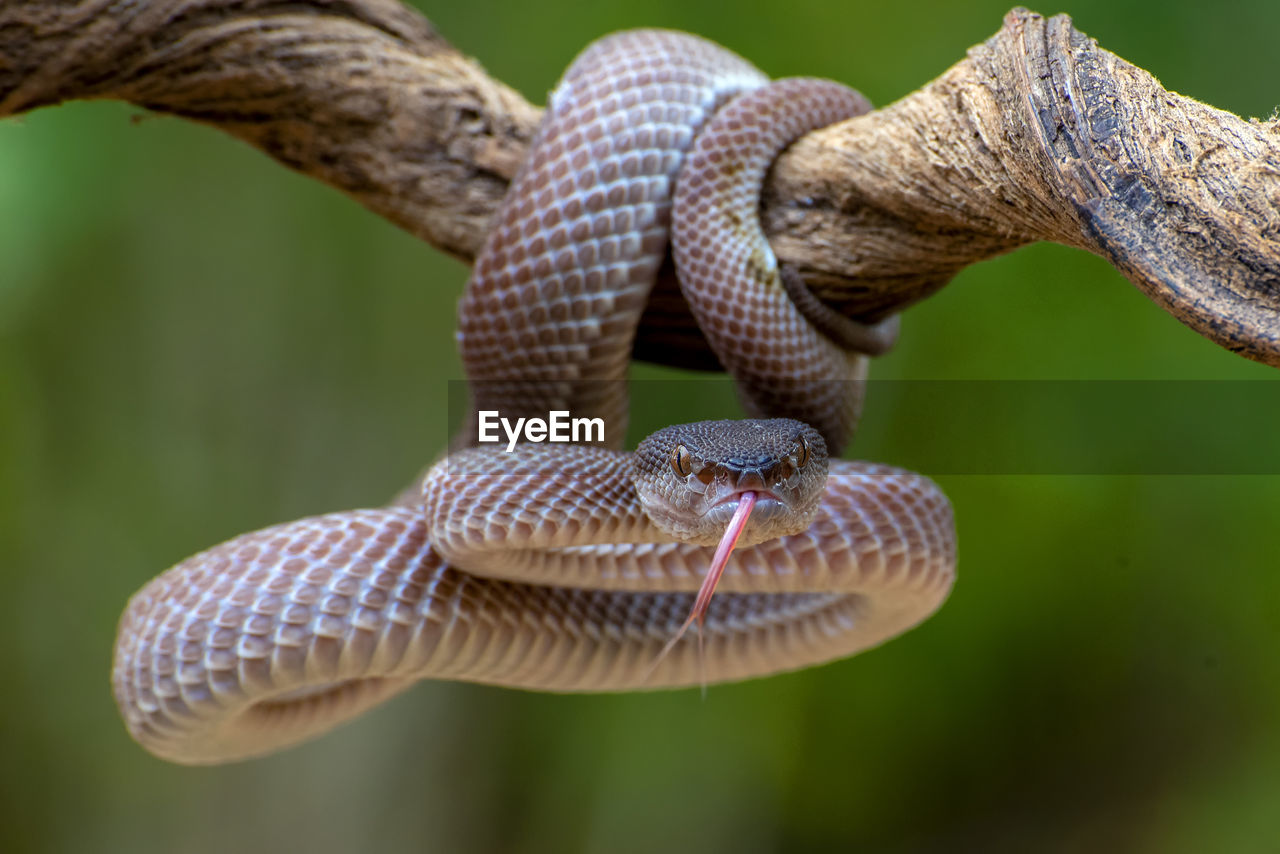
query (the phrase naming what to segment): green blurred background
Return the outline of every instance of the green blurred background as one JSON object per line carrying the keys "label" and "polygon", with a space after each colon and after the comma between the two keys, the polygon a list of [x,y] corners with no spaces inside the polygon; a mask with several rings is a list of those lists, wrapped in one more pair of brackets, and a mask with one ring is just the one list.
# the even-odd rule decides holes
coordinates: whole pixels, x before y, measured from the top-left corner
{"label": "green blurred background", "polygon": [[[113,103],[77,103],[0,123],[0,670],[0,851],[734,851],[1274,851],[1280,849],[1280,478],[1257,476],[943,476],[961,536],[959,579],[949,603],[924,626],[876,651],[811,671],[729,687],[635,696],[545,696],[463,684],[427,683],[332,735],[275,757],[222,768],[181,768],[154,759],[129,740],[112,702],[107,678],[116,620],[129,594],[168,565],[227,536],[312,513],[382,503],[445,444],[445,380],[460,376],[450,331],[466,270],[332,191],[211,130]],[[999,28],[1005,2],[741,3],[730,13],[707,1],[418,3],[449,40],[540,104],[564,66],[589,39],[618,28],[652,24],[696,31],[730,46],[774,75],[813,74],[842,79],[884,105],[936,76]],[[1149,302],[1098,258],[1041,244],[976,267],[906,317],[900,347],[873,367],[875,377],[945,379],[1280,378],[1197,337]],[[1280,103],[1276,66],[1277,3],[1080,0],[1067,10],[1082,30],[1177,91],[1247,116],[1269,117]],[[1054,428],[994,420],[972,436],[973,447],[998,446],[1011,431]],[[893,431],[876,431],[857,456],[910,455]],[[680,420],[679,400],[658,417]]]}

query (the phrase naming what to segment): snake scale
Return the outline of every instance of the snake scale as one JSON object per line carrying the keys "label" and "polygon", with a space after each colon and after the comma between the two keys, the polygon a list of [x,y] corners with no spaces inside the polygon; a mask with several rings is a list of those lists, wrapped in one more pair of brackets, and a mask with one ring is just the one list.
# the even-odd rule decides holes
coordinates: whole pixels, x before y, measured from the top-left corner
{"label": "snake scale", "polygon": [[[741,58],[701,38],[669,31],[639,30],[601,38],[576,59],[553,94],[537,137],[494,222],[459,305],[459,345],[476,406],[520,418],[562,409],[602,417],[606,434],[600,446],[521,444],[513,451],[475,447],[475,419],[449,455],[392,505],[307,518],[243,535],[182,561],[134,594],[120,622],[113,672],[113,690],[130,734],[155,755],[183,763],[214,763],[259,755],[316,736],[424,678],[464,680],[549,691],[623,691],[742,679],[825,662],[874,645],[921,622],[945,600],[954,577],[955,545],[951,505],[924,476],[876,464],[826,459],[825,445],[838,450],[853,427],[866,359],[848,341],[885,335],[873,327],[842,337],[804,308],[803,285],[779,268],[755,220],[760,184],[776,153],[801,133],[868,110],[860,94],[824,80],[769,81]],[[625,381],[635,327],[670,241],[686,298],[752,415],[801,419],[679,425],[657,432],[634,455],[621,451],[628,405]],[[748,487],[761,497],[702,620],[699,645],[686,637],[658,656],[687,620],[736,497]],[[664,501],[689,487],[718,503],[711,530],[699,533]],[[803,514],[779,528],[792,488],[806,488]]]}

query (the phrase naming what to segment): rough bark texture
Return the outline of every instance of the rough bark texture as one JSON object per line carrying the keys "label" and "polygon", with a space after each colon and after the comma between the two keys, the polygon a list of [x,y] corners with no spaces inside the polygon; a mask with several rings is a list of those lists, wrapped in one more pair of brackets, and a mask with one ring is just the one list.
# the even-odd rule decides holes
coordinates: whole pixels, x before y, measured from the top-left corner
{"label": "rough bark texture", "polygon": [[[781,260],[796,266],[825,301],[851,317],[879,319],[937,290],[965,266],[1035,240],[1051,240],[1095,252],[1110,261],[1150,297],[1196,331],[1249,358],[1280,366],[1280,122],[1251,122],[1164,90],[1150,74],[1099,48],[1062,16],[1049,19],[1015,8],[1000,31],[933,82],[883,110],[808,135],[777,160],[762,205],[766,229]],[[341,189],[374,211],[456,257],[472,258],[536,127],[541,112],[443,41],[426,20],[392,0],[153,0],[146,2],[8,0],[0,6],[0,117],[76,98],[112,98],[213,125],[260,148],[280,162]],[[658,289],[640,333],[636,354],[699,368],[714,364],[668,276]]]}

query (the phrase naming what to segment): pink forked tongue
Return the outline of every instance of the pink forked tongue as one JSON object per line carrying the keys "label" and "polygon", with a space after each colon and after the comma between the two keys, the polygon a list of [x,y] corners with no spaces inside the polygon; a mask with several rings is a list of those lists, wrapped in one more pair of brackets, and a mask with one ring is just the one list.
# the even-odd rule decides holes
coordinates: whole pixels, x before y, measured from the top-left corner
{"label": "pink forked tongue", "polygon": [[[662,649],[650,670],[650,674],[683,636],[689,627],[696,622],[699,630],[699,667],[703,662],[703,640],[701,630],[712,596],[756,502],[757,494],[751,490],[740,493],[738,506],[718,545],[689,615],[675,635]],[[706,682],[703,677],[703,689],[705,697]]]}

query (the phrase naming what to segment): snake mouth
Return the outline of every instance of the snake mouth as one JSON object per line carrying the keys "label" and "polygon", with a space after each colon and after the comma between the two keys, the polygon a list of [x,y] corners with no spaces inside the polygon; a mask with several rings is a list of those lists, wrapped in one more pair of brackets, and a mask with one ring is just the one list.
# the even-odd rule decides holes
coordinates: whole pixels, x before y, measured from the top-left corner
{"label": "snake mouth", "polygon": [[749,516],[741,521],[747,542],[751,544],[782,534],[778,527],[794,516],[792,504],[772,490],[739,488],[726,491],[708,507],[702,517],[705,525],[722,532],[726,530],[742,505],[745,495],[753,495],[753,506]]}
{"label": "snake mouth", "polygon": [[727,492],[716,499],[706,510],[704,516],[718,523],[726,523],[737,509],[746,493],[754,494],[755,504],[751,517],[752,521],[757,523],[791,513],[792,509],[791,503],[772,490],[738,488]]}
{"label": "snake mouth", "polygon": [[786,508],[786,502],[772,490],[752,488],[735,488],[721,496],[708,508],[708,512],[732,504],[732,509],[736,509],[744,494],[748,492],[754,493],[756,501],[756,512],[766,509],[770,505],[778,505]]}

